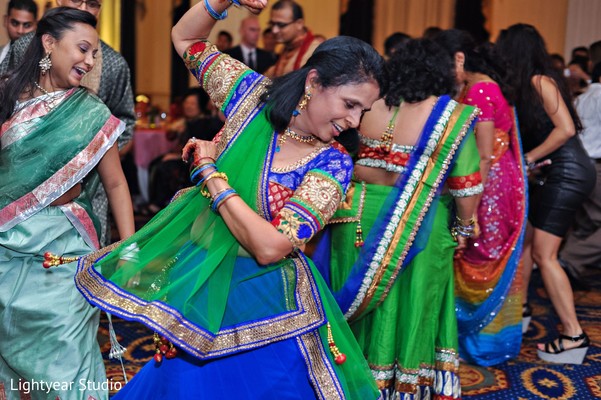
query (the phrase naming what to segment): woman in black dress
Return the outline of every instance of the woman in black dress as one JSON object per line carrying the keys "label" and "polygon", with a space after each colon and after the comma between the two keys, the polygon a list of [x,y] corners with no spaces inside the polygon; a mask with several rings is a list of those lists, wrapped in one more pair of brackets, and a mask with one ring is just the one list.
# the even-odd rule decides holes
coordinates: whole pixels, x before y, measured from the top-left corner
{"label": "woman in black dress", "polygon": [[[575,212],[595,185],[595,169],[576,135],[582,126],[573,107],[565,81],[553,67],[543,39],[534,27],[526,24],[516,24],[503,31],[497,41],[497,48],[510,67],[508,79],[514,93],[526,161],[531,174],[537,174],[538,179],[530,185],[529,232],[524,248],[524,272],[525,300],[533,260],[538,265],[547,292],[563,326],[563,332],[554,340],[544,344],[538,344],[538,354],[541,359],[551,362],[580,364],[585,357],[590,341],[577,319],[572,290],[567,276],[558,262],[558,251],[563,238],[570,226]],[[550,164],[534,171],[536,163],[549,159]]]}

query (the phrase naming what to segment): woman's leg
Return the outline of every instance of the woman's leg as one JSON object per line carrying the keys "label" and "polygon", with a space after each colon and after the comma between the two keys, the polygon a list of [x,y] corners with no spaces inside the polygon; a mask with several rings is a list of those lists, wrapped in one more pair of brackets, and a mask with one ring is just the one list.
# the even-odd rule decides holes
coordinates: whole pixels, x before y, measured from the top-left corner
{"label": "woman's leg", "polygon": [[522,283],[523,287],[522,298],[522,303],[527,305],[528,301],[528,289],[533,267],[532,250],[533,232],[533,228],[531,224],[527,223],[526,233],[525,233],[523,249],[522,258]]}
{"label": "woman's leg", "polygon": [[[563,326],[563,334],[569,336],[579,336],[583,331],[578,321],[576,314],[572,289],[567,276],[563,269],[560,265],[557,257],[562,238],[536,228],[534,230],[532,246],[532,257],[540,269],[545,288],[558,315]],[[580,345],[581,341],[575,342],[564,340],[564,347],[568,349],[576,347]],[[544,344],[538,344],[539,350],[544,350]]]}

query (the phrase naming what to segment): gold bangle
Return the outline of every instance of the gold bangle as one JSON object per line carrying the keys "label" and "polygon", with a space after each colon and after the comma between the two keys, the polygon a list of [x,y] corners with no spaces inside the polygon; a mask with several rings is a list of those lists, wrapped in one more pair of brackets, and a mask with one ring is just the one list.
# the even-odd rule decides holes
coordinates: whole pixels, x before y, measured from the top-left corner
{"label": "gold bangle", "polygon": [[218,211],[221,206],[228,200],[235,196],[240,197],[238,193],[234,192],[228,195],[223,199],[220,202],[217,206],[216,210]]}
{"label": "gold bangle", "polygon": [[460,225],[465,227],[473,225],[476,223],[476,219],[475,216],[470,217],[472,218],[466,219],[464,219],[460,218],[457,214],[456,219],[457,223]]}
{"label": "gold bangle", "polygon": [[228,182],[228,178],[226,174],[223,172],[215,172],[210,175],[206,177],[201,186],[201,195],[206,198],[211,198],[211,194],[210,193],[206,187],[208,181],[214,178],[219,178],[223,179],[226,183]]}
{"label": "gold bangle", "polygon": [[211,196],[211,201],[214,201],[217,197],[218,196],[228,190],[233,189],[229,186],[217,192]]}

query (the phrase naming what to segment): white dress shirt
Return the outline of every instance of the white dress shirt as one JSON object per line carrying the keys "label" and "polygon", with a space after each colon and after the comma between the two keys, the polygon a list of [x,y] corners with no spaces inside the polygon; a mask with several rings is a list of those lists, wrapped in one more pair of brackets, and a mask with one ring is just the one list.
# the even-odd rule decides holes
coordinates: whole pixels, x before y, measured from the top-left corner
{"label": "white dress shirt", "polygon": [[596,159],[601,159],[601,83],[592,83],[585,92],[577,97],[575,103],[576,110],[583,124],[583,130],[579,136],[586,150],[591,158]]}

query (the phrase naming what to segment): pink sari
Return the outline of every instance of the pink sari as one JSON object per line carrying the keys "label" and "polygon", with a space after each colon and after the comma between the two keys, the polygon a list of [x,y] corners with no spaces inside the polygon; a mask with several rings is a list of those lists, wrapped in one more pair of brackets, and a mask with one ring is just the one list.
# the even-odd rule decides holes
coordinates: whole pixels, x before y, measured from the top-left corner
{"label": "pink sari", "polygon": [[479,237],[470,240],[461,258],[455,260],[455,286],[460,348],[460,355],[468,362],[484,366],[494,365],[515,357],[519,352],[521,341],[521,273],[520,264],[526,216],[526,184],[521,146],[513,111],[503,96],[498,85],[493,82],[479,82],[470,88],[462,101],[466,104],[475,105],[481,110],[478,122],[494,121],[495,137],[492,163],[478,209],[477,217],[481,232]]}

